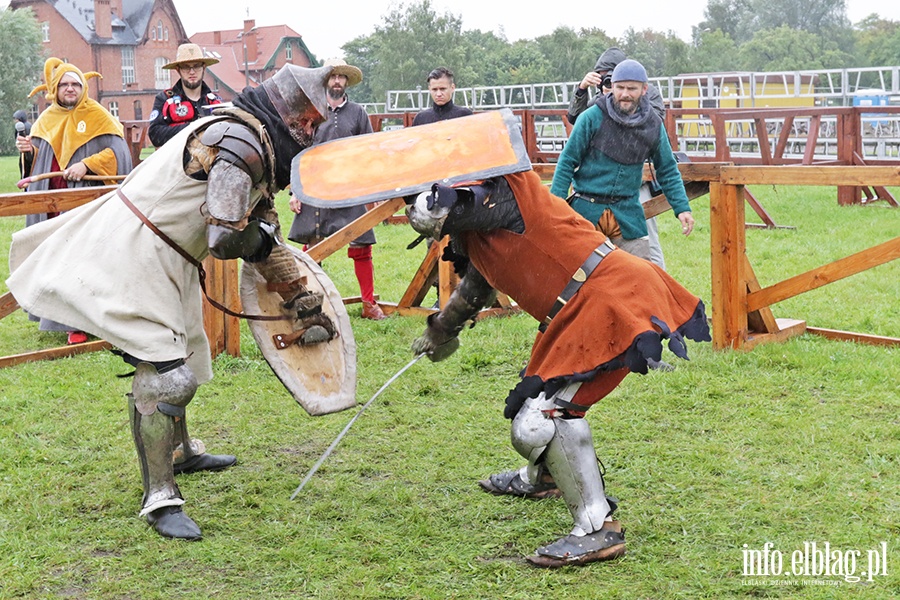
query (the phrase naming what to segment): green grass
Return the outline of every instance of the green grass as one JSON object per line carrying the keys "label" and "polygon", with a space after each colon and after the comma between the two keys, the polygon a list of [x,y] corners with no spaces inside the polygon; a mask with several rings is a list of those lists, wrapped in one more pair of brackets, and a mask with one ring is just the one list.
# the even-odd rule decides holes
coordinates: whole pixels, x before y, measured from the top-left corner
{"label": "green grass", "polygon": [[[475,480],[522,463],[511,447],[501,403],[527,358],[536,327],[528,316],[489,319],[462,334],[461,350],[442,363],[419,362],[373,403],[293,503],[290,494],[355,412],[311,418],[283,391],[244,329],[241,357],[222,356],[215,361],[216,379],[201,388],[189,409],[191,428],[213,451],[237,454],[239,466],[224,472],[180,477],[188,513],[202,526],[206,538],[196,544],[162,540],[136,516],[142,491],[124,405],[130,382],[114,376],[131,370],[108,352],[0,370],[0,598],[158,599],[185,598],[591,599],[600,598],[894,598],[900,596],[900,349],[835,342],[808,335],[744,353],[714,352],[708,344],[690,346],[691,360],[669,374],[633,375],[588,415],[611,493],[621,499],[619,518],[627,530],[628,555],[618,562],[552,571],[530,569],[521,558],[568,531],[571,517],[560,501],[530,502],[481,493]],[[833,189],[759,188],[753,191],[778,223],[796,228],[748,232],[748,255],[763,286],[889,239],[900,231],[900,211],[877,206],[837,208]],[[814,326],[900,337],[900,260],[774,306],[775,316],[804,319]],[[888,574],[868,582],[813,585],[817,577],[743,577],[743,550],[771,542],[785,557],[812,541],[845,551],[875,549],[888,542]],[[359,305],[349,307],[358,349],[358,400],[363,403],[410,358],[409,345],[424,327],[422,319],[393,317],[380,323],[358,319]],[[669,270],[692,291],[710,299],[708,199],[695,200],[696,233],[685,240],[670,214],[660,220]],[[377,227],[376,290],[385,300],[398,300],[425,250],[404,248],[415,236],[405,225]],[[58,345],[60,336],[41,333],[18,312],[0,323],[0,355]],[[351,262],[341,250],[323,264],[344,296],[358,295]],[[0,219],[0,274],[5,280],[8,239],[22,219]],[[15,165],[4,157],[0,173],[14,173]],[[13,192],[14,174],[0,186]]]}

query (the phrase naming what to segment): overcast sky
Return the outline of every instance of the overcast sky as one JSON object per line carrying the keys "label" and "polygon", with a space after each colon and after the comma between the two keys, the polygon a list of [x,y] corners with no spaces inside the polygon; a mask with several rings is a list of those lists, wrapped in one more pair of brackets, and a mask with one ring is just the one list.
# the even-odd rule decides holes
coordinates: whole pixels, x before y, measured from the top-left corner
{"label": "overcast sky", "polygon": [[[635,2],[584,3],[585,8],[573,9],[573,3],[546,4],[540,13],[519,0],[432,0],[432,7],[439,14],[450,13],[461,16],[464,30],[478,29],[503,34],[510,41],[533,38],[550,33],[558,26],[601,28],[611,37],[620,37],[628,27],[664,31],[673,30],[683,41],[691,41],[691,27],[702,20],[707,0],[642,0]],[[265,0],[173,0],[189,37],[199,31],[242,28],[244,19],[251,18],[260,26],[285,24],[301,34],[307,46],[320,59],[342,56],[341,46],[356,37],[373,33],[376,26],[382,25],[389,10],[412,3],[395,0],[337,0],[333,5],[321,1],[313,3]],[[874,12],[887,19],[900,21],[900,0],[846,0],[850,20],[855,23]],[[0,7],[6,8],[9,0],[0,0]]]}
{"label": "overcast sky", "polygon": [[[642,0],[638,2],[584,2],[581,9],[573,9],[574,3],[544,3],[541,13],[534,9],[535,4],[516,0],[432,0],[432,7],[439,15],[448,12],[462,17],[463,30],[479,29],[504,34],[509,41],[533,38],[550,33],[558,26],[569,26],[577,30],[582,27],[598,27],[613,37],[620,37],[628,27],[665,31],[672,30],[683,40],[691,41],[691,27],[702,20],[707,0]],[[329,2],[295,3],[271,0],[173,0],[189,36],[199,31],[242,28],[244,18],[251,18],[260,26],[285,24],[301,34],[308,48],[321,59],[343,55],[340,46],[356,37],[373,33],[376,26],[382,25],[389,10],[412,3],[393,0],[337,0],[333,6]],[[896,0],[847,0],[848,16],[854,23],[875,12],[884,18],[900,21],[900,3]]]}

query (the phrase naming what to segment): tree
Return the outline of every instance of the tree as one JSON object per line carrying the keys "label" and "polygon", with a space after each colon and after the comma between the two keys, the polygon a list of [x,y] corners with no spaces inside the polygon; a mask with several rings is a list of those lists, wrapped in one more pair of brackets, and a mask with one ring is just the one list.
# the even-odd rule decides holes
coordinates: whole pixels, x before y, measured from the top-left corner
{"label": "tree", "polygon": [[695,42],[698,34],[707,31],[722,31],[740,45],[754,37],[758,32],[784,26],[818,35],[831,37],[845,44],[850,42],[850,24],[846,14],[846,0],[709,0],[704,12],[705,20],[695,28]]}
{"label": "tree", "polygon": [[850,56],[839,49],[836,43],[829,39],[820,37],[806,31],[794,29],[787,26],[782,26],[774,29],[761,30],[754,35],[753,39],[741,46],[739,52],[742,68],[751,71],[786,71],[810,69],[824,69],[841,68],[849,62]]}
{"label": "tree", "polygon": [[900,22],[882,19],[876,14],[871,14],[867,18],[856,24],[856,65],[861,66],[880,66],[895,65],[900,55]]}
{"label": "tree", "polygon": [[[38,79],[43,65],[41,34],[39,25],[30,9],[6,10],[0,12],[0,62],[4,66],[0,71],[0,114],[4,123],[11,123],[12,115],[15,110],[27,108],[31,103],[28,99],[28,93],[39,83]],[[10,126],[9,135],[0,135],[0,152],[7,154],[14,152],[14,137]]]}
{"label": "tree", "polygon": [[697,73],[734,71],[738,69],[740,64],[737,44],[729,35],[720,29],[719,30],[702,32],[696,39],[695,46],[691,49],[690,56],[692,72]]}
{"label": "tree", "polygon": [[365,87],[357,87],[354,96],[357,101],[383,101],[388,90],[405,90],[424,85],[427,74],[437,66],[444,66],[457,73],[463,66],[466,50],[461,29],[461,17],[448,13],[439,16],[431,6],[430,0],[424,0],[409,6],[401,5],[390,12],[385,19],[384,25],[376,27],[375,34],[358,37],[343,46],[348,61],[360,67],[368,81]]}
{"label": "tree", "polygon": [[678,38],[674,32],[662,32],[649,29],[637,31],[633,28],[629,28],[624,35],[620,46],[627,56],[642,63],[650,77],[658,77],[675,75],[689,69],[687,44]]}
{"label": "tree", "polygon": [[540,51],[547,59],[550,72],[554,81],[580,81],[586,72],[593,68],[599,55],[603,53],[607,48],[618,45],[616,40],[606,35],[601,29],[582,29],[577,32],[573,28],[559,27],[549,35],[536,38]]}
{"label": "tree", "polygon": [[753,32],[749,30],[749,24],[752,19],[752,0],[709,0],[704,13],[705,19],[694,30],[695,44],[699,35],[704,32],[714,32],[718,31],[738,43],[749,40],[752,36]]}

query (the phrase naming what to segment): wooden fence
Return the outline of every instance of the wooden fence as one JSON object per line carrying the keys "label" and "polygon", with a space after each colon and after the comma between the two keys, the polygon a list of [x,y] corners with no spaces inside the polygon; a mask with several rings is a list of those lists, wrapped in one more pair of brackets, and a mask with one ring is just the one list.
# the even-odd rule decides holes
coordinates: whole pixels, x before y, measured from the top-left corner
{"label": "wooden fence", "polygon": [[[838,198],[841,204],[859,203],[865,190],[881,190],[892,200],[885,187],[900,186],[900,166],[868,166],[852,151],[844,149],[842,164],[819,165],[807,160],[795,167],[784,160],[781,136],[773,149],[760,132],[760,148],[767,149],[764,157],[752,165],[735,165],[728,161],[687,163],[678,165],[688,186],[702,186],[701,193],[709,189],[711,212],[711,262],[713,343],[716,349],[749,349],[760,343],[782,340],[803,332],[873,344],[900,345],[900,339],[808,327],[804,321],[774,318],[770,305],[900,257],[900,237],[762,289],[746,254],[745,204],[760,213],[761,208],[747,191],[746,185],[816,185],[851,190]],[[37,193],[0,194],[0,217],[26,214],[69,210],[115,188],[110,186]],[[439,281],[439,303],[443,306],[456,283],[451,273],[438,262],[435,248],[418,269],[399,303],[379,302],[388,313],[421,314],[434,310],[419,306],[432,281]],[[394,199],[378,206],[337,233],[307,251],[317,262],[346,245],[362,232],[391,217],[402,205],[402,199]],[[240,328],[239,319],[225,315],[204,303],[204,324],[214,356],[222,352],[240,355]],[[208,293],[219,302],[236,309],[240,306],[237,262],[206,259]],[[525,139],[535,170],[545,177],[552,176],[553,168],[549,154],[540,153],[533,130],[534,119],[565,111],[518,111],[525,124]],[[0,367],[109,347],[100,341],[0,358]],[[841,126],[848,149],[853,149],[859,138],[859,120],[864,111],[849,108],[837,110],[846,123]],[[768,131],[765,120],[778,114],[782,119],[817,109],[772,109],[754,111],[758,132]],[[715,119],[722,131],[729,119],[747,119],[747,111],[719,110]],[[401,126],[410,126],[413,115],[371,115],[376,130],[388,119],[401,119]],[[138,154],[146,132],[135,126],[128,129],[133,153]],[[9,293],[0,297],[0,319],[17,310],[16,302]],[[650,217],[669,208],[662,196],[644,207]],[[502,298],[498,310],[512,309],[508,299]],[[721,146],[724,158],[728,158],[727,143]],[[696,114],[704,109],[684,109]]]}
{"label": "wooden fence", "polygon": [[[70,210],[112,191],[117,186],[101,186],[42,192],[29,192],[0,194],[0,217],[14,216]],[[236,356],[240,355],[240,327],[238,318],[228,316],[204,302],[204,325],[214,357],[223,352]],[[209,257],[203,262],[207,273],[207,291],[213,299],[229,307],[240,307],[237,261],[220,261]],[[28,362],[57,358],[111,348],[107,342],[100,340],[75,345],[39,350],[7,356],[0,356],[0,368]],[[0,319],[7,317],[20,307],[9,291],[0,296]],[[140,285],[141,281],[135,280],[124,285]]]}

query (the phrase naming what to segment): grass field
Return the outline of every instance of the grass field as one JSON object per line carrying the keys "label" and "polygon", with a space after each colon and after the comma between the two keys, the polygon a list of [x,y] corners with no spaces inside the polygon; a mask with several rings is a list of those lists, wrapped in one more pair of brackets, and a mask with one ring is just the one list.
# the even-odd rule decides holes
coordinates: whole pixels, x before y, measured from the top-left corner
{"label": "grass field", "polygon": [[[708,344],[690,346],[691,362],[679,362],[676,372],[633,375],[589,414],[598,454],[606,466],[609,493],[620,498],[619,518],[627,531],[628,555],[616,562],[550,571],[531,569],[521,557],[567,532],[572,523],[563,502],[497,498],[480,491],[475,480],[522,463],[509,443],[509,425],[502,415],[503,400],[528,356],[537,325],[525,315],[485,320],[462,334],[460,351],[443,363],[418,362],[372,405],[294,502],[289,495],[356,411],[311,418],[281,388],[245,330],[240,357],[219,356],[214,380],[201,388],[188,410],[192,430],[214,452],[235,453],[240,464],[225,472],[180,477],[187,512],[202,526],[205,540],[191,544],[159,538],[137,515],[142,489],[124,405],[131,381],[115,377],[131,369],[108,352],[0,370],[0,598],[169,600],[173,598],[459,599],[900,598],[900,349],[839,343],[808,335],[744,352],[714,352]],[[900,235],[900,211],[880,205],[838,208],[832,188],[754,188],[754,192],[777,222],[793,229],[748,230],[748,255],[763,286]],[[900,260],[773,306],[775,316],[803,319],[813,326],[900,337]],[[358,353],[358,402],[363,403],[410,358],[409,345],[423,328],[423,319],[395,317],[377,323],[359,319],[359,304],[349,307]],[[694,201],[697,231],[685,240],[670,213],[661,217],[661,234],[670,273],[710,304],[708,197]],[[406,225],[376,228],[376,290],[384,300],[398,300],[425,250],[404,248],[415,236]],[[20,311],[0,323],[0,355],[60,345],[62,336],[39,333]],[[350,260],[340,251],[323,264],[344,296],[358,294]],[[829,574],[791,573],[793,558],[813,557],[812,544],[833,554]],[[0,222],[0,281],[6,279],[9,238],[24,220],[4,217]],[[15,161],[0,157],[0,191],[14,191]],[[770,574],[747,574],[744,559],[757,550]]]}

